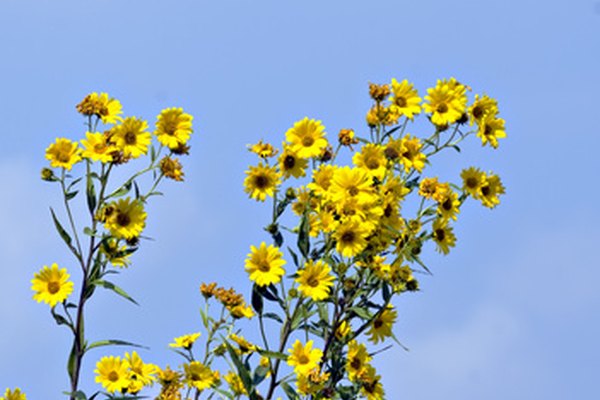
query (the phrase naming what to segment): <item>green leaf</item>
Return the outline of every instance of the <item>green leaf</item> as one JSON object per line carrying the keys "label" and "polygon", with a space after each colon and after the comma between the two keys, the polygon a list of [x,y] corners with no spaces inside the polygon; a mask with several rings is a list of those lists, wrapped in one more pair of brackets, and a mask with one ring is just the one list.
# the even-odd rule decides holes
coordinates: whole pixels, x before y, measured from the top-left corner
{"label": "green leaf", "polygon": [[225,339],[224,341],[225,345],[232,360],[236,368],[244,386],[247,392],[253,395],[254,391],[252,380],[250,374],[248,370],[239,357],[231,345]]}
{"label": "green leaf", "polygon": [[65,197],[67,201],[71,200],[71,199],[75,198],[78,193],[78,191],[73,191],[75,192],[69,192],[65,194]]}
{"label": "green leaf", "polygon": [[56,312],[54,308],[51,308],[51,313],[57,325],[63,325],[72,326],[70,322],[65,318],[61,315]]}
{"label": "green leaf", "polygon": [[60,223],[55,214],[55,213],[52,208],[50,208],[52,217],[56,228],[59,234],[68,246],[71,246],[72,240],[70,236]]}
{"label": "green leaf", "polygon": [[383,282],[382,287],[382,293],[383,301],[386,303],[388,303],[391,298],[391,292],[390,287],[387,283]]}
{"label": "green leaf", "polygon": [[75,344],[74,342],[68,359],[67,366],[68,373],[70,377],[74,375],[73,374],[75,367],[76,357]]}
{"label": "green leaf", "polygon": [[66,191],[70,191],[73,187],[74,186],[82,180],[82,177],[81,177],[72,181],[67,187]]}
{"label": "green leaf", "polygon": [[320,320],[325,321],[327,324],[329,321],[329,314],[328,309],[326,304],[324,303],[319,302],[318,304],[317,302],[317,307]]}
{"label": "green leaf", "polygon": [[368,312],[365,308],[357,307],[350,307],[352,308],[348,309],[349,312],[353,312],[362,319],[366,321],[370,320],[372,317],[371,313]]}
{"label": "green leaf", "polygon": [[283,322],[282,318],[278,315],[274,313],[272,313],[268,312],[270,313],[266,313],[262,316],[265,318],[271,319],[276,321],[280,323],[284,323]]}
{"label": "green leaf", "polygon": [[271,369],[267,366],[259,366],[255,369],[253,379],[253,384],[256,386],[260,384],[266,377],[266,376],[270,370]]}
{"label": "green leaf", "polygon": [[114,345],[123,346],[127,346],[146,349],[150,349],[148,347],[126,341],[113,339],[108,339],[110,340],[102,340],[94,342],[86,347],[85,350],[87,351],[98,347]]}
{"label": "green leaf", "polygon": [[128,300],[137,305],[140,305],[122,289],[113,283],[108,281],[102,280],[96,280],[90,283],[95,286],[101,286],[112,291]]}
{"label": "green leaf", "polygon": [[292,257],[292,259],[296,267],[299,267],[298,257],[296,253],[288,246],[287,248],[289,252]]}
{"label": "green leaf", "polygon": [[281,385],[289,400],[299,400],[300,398],[299,396],[293,388],[286,382],[282,382]]}
{"label": "green leaf", "polygon": [[262,349],[258,349],[259,354],[266,357],[271,358],[279,359],[283,361],[287,361],[288,357],[286,354],[278,352],[264,350]]}
{"label": "green leaf", "polygon": [[309,232],[310,228],[309,224],[308,215],[305,213],[302,217],[299,229],[297,245],[305,259],[309,258],[310,249]]}
{"label": "green leaf", "polygon": [[257,286],[255,283],[253,286],[252,293],[251,302],[253,309],[258,313],[256,314],[262,315],[264,307],[263,297],[259,290],[258,291]]}
{"label": "green leaf", "polygon": [[99,234],[98,235],[97,231],[93,230],[89,227],[85,226],[83,230],[83,233],[91,237],[95,237],[100,238],[103,236]]}
{"label": "green leaf", "polygon": [[97,202],[96,204],[96,196],[95,187],[92,180],[90,176],[88,175],[86,192],[88,209],[92,215],[94,213]]}

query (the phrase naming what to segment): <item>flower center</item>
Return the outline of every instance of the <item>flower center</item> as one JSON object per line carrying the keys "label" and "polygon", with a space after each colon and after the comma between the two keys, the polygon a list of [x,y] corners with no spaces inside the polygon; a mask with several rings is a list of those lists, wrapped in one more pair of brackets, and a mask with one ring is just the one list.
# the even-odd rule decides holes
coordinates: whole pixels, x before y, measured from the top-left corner
{"label": "flower center", "polygon": [[375,159],[369,159],[366,164],[366,166],[370,169],[375,169],[379,168],[379,162]]}
{"label": "flower center", "polygon": [[448,107],[446,103],[442,103],[437,106],[436,111],[441,114],[446,113],[448,111]]}
{"label": "flower center", "polygon": [[397,106],[402,107],[406,107],[407,103],[406,99],[403,97],[397,97],[395,102]]}
{"label": "flower center", "polygon": [[285,169],[293,169],[296,163],[295,157],[291,155],[287,155],[284,159],[283,164]]}
{"label": "flower center", "polygon": [[116,218],[117,224],[123,227],[125,227],[129,225],[131,221],[130,217],[127,214],[119,213]]}
{"label": "flower center", "polygon": [[57,157],[58,161],[65,163],[69,162],[70,158],[70,154],[69,153],[65,151],[60,151],[62,152],[58,152]]}
{"label": "flower center", "polygon": [[306,364],[310,362],[310,361],[309,357],[305,354],[301,354],[298,358],[299,365],[300,364]]}
{"label": "flower center", "polygon": [[450,198],[447,198],[442,204],[442,208],[447,211],[450,211],[452,208],[452,202]]}
{"label": "flower center", "polygon": [[315,141],[313,137],[311,136],[306,136],[302,138],[302,142],[303,146],[308,147],[312,146],[313,145]]}
{"label": "flower center", "polygon": [[110,380],[112,382],[116,382],[119,378],[119,374],[115,371],[111,371],[108,375],[108,380]]}
{"label": "flower center", "polygon": [[483,115],[483,109],[479,106],[475,106],[472,111],[473,117],[476,119],[480,119]]}
{"label": "flower center", "polygon": [[127,145],[135,145],[137,142],[137,137],[136,133],[132,131],[127,131],[124,136],[124,140]]}
{"label": "flower center", "polygon": [[443,241],[445,238],[445,233],[444,229],[436,229],[435,232],[436,239],[439,241]]}
{"label": "flower center", "polygon": [[352,231],[347,231],[343,233],[341,237],[341,241],[344,243],[351,243],[355,241],[355,237],[356,237],[355,233]]}
{"label": "flower center", "polygon": [[350,363],[351,367],[355,370],[360,370],[362,365],[361,361],[359,357],[353,357]]}
{"label": "flower center", "polygon": [[486,185],[487,186],[485,186],[480,189],[482,194],[485,196],[488,196],[489,195],[491,191],[490,192],[490,187]]}
{"label": "flower center", "polygon": [[307,280],[307,284],[313,288],[318,286],[319,285],[319,281],[316,276],[312,276]]}
{"label": "flower center", "polygon": [[352,186],[348,188],[348,192],[350,195],[351,196],[356,196],[359,192],[358,188],[354,187],[356,186]]}
{"label": "flower center", "polygon": [[397,150],[392,147],[386,147],[386,149],[384,151],[385,156],[389,159],[393,160],[397,158],[398,158],[399,154]]}
{"label": "flower center", "polygon": [[373,323],[374,328],[377,329],[381,328],[383,326],[383,322],[382,320],[378,318],[379,319],[375,319]]}
{"label": "flower center", "polygon": [[106,151],[107,147],[105,143],[96,143],[93,148],[96,153],[103,153]]}
{"label": "flower center", "polygon": [[263,261],[259,263],[258,264],[258,269],[262,272],[269,272],[270,270],[270,266],[268,262],[264,261]]}
{"label": "flower center", "polygon": [[263,175],[258,175],[260,176],[256,176],[255,181],[255,186],[259,189],[263,189],[268,186],[269,181],[268,177],[267,177]]}
{"label": "flower center", "polygon": [[473,188],[477,187],[477,179],[473,177],[470,177],[466,179],[466,186],[472,189]]}
{"label": "flower center", "polygon": [[59,282],[53,281],[49,282],[48,281],[47,288],[49,293],[51,294],[55,294],[60,290],[60,286]]}

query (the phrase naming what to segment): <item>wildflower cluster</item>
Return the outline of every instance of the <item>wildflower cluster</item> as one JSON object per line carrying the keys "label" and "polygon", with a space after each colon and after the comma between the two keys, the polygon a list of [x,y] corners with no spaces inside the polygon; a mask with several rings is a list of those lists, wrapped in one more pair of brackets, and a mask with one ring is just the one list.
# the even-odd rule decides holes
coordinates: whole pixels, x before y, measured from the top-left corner
{"label": "wildflower cluster", "polygon": [[[52,207],[51,215],[57,231],[74,257],[81,273],[80,292],[77,300],[70,300],[74,285],[66,268],[60,268],[56,263],[42,268],[31,281],[35,300],[47,303],[57,324],[67,326],[73,335],[73,344],[68,364],[68,371],[71,382],[70,399],[81,398],[85,395],[77,389],[82,359],[85,353],[92,348],[112,344],[131,345],[121,340],[104,340],[88,343],[84,333],[85,305],[99,287],[107,289],[135,303],[128,293],[106,278],[131,264],[130,256],[139,249],[147,221],[146,204],[150,197],[162,194],[156,190],[163,177],[182,182],[184,174],[178,157],[189,153],[188,141],[192,132],[192,117],[180,108],[168,108],[159,113],[152,132],[147,121],[136,116],[123,116],[121,103],[105,93],[90,93],[75,108],[85,118],[86,128],[78,142],[61,136],[45,150],[50,165],[42,170],[42,179],[59,184],[62,194],[67,223],[62,222]],[[142,361],[134,351],[123,360],[117,357],[105,358],[98,364],[98,380],[108,392],[136,393],[154,380],[155,367]],[[136,170],[123,182],[116,185],[111,181],[115,171],[125,172],[125,164],[148,157],[148,165],[143,167],[136,163]],[[80,193],[84,193],[83,206],[89,215],[89,221],[83,229],[78,229],[74,216],[75,200]],[[80,163],[82,167],[81,173],[73,172]],[[158,143],[153,145],[153,136]],[[141,190],[147,184],[148,190]]]}

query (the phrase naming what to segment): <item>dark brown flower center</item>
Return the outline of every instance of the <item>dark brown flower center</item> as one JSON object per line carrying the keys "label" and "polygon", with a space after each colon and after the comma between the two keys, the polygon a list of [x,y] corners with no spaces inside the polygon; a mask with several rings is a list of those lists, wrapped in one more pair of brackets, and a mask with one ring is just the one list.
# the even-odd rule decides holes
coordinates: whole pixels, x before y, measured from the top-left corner
{"label": "dark brown flower center", "polygon": [[472,177],[470,177],[466,179],[466,183],[465,181],[467,187],[472,189],[477,187],[478,182],[476,178]]}
{"label": "dark brown flower center", "polygon": [[310,362],[310,361],[309,357],[305,354],[301,354],[298,358],[299,365],[300,364],[306,364]]}
{"label": "dark brown flower center", "polygon": [[385,148],[384,153],[387,158],[391,160],[398,158],[399,154],[397,150],[390,146],[389,146]]}
{"label": "dark brown flower center", "polygon": [[488,196],[491,192],[489,185],[487,185],[480,188],[481,192],[484,196]]}
{"label": "dark brown flower center", "polygon": [[446,103],[441,103],[437,106],[436,111],[441,114],[448,112],[448,107]]}
{"label": "dark brown flower center", "polygon": [[116,218],[117,224],[123,227],[125,227],[129,225],[131,221],[131,219],[129,216],[129,215],[123,213],[119,213]]}
{"label": "dark brown flower center", "polygon": [[359,357],[353,357],[351,360],[350,364],[351,366],[354,370],[358,370],[361,369],[362,365],[361,361]]}
{"label": "dark brown flower center", "polygon": [[354,187],[356,186],[352,186],[348,188],[348,192],[350,195],[351,196],[356,196],[359,192],[358,188]]}
{"label": "dark brown flower center", "polygon": [[136,133],[132,131],[127,131],[124,136],[124,140],[127,145],[135,145],[137,142],[137,137]]}
{"label": "dark brown flower center", "polygon": [[352,231],[345,231],[341,236],[341,241],[344,243],[351,243],[355,241],[356,236],[354,232]]}
{"label": "dark brown flower center", "polygon": [[366,164],[367,168],[371,169],[375,169],[379,168],[379,162],[375,159],[369,159]]}
{"label": "dark brown flower center", "polygon": [[395,101],[396,105],[400,107],[406,107],[407,103],[407,100],[403,97],[397,97]]}
{"label": "dark brown flower center", "polygon": [[374,320],[373,325],[375,329],[378,329],[382,327],[383,325],[383,321],[379,318],[378,318]]}
{"label": "dark brown flower center", "polygon": [[302,138],[302,142],[303,146],[308,147],[312,146],[313,145],[315,141],[313,137],[311,136],[305,136]]}
{"label": "dark brown flower center", "polygon": [[444,240],[446,235],[445,234],[445,230],[443,229],[436,229],[434,233],[436,238],[438,241],[442,241]]}
{"label": "dark brown flower center", "polygon": [[255,182],[254,180],[255,186],[259,189],[263,189],[268,186],[269,182],[269,178],[267,176],[263,175],[260,175],[255,177]]}
{"label": "dark brown flower center", "polygon": [[48,282],[47,287],[49,293],[52,294],[56,294],[60,289],[60,283],[55,281],[50,281],[52,282]]}
{"label": "dark brown flower center", "polygon": [[479,106],[475,106],[472,111],[473,117],[476,119],[480,119],[483,115],[483,109]]}
{"label": "dark brown flower center", "polygon": [[118,380],[119,378],[119,374],[115,371],[111,371],[108,375],[108,380],[111,380],[109,381],[114,382]]}
{"label": "dark brown flower center", "polygon": [[447,211],[450,211],[453,207],[452,200],[449,198],[447,198],[442,204],[442,208]]}
{"label": "dark brown flower center", "polygon": [[263,261],[259,263],[258,264],[258,269],[262,272],[269,272],[270,270],[270,266],[268,262],[264,261]]}
{"label": "dark brown flower center", "polygon": [[296,161],[295,157],[291,155],[287,155],[284,159],[283,162],[284,168],[288,170],[291,169],[293,169],[296,163]]}
{"label": "dark brown flower center", "polygon": [[307,281],[307,285],[308,285],[314,288],[315,286],[316,288],[319,284],[319,281],[316,276],[310,276]]}

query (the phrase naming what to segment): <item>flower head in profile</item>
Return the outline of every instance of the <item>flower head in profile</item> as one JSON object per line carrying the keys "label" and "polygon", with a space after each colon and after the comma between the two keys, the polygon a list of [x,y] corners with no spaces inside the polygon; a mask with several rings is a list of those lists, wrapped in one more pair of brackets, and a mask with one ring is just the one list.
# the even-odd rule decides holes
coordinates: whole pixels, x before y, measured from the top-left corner
{"label": "flower head in profile", "polygon": [[135,117],[127,117],[122,123],[114,127],[111,131],[111,140],[116,146],[126,157],[137,158],[146,153],[151,142],[151,135],[148,131],[147,133],[148,125],[146,121]]}
{"label": "flower head in profile", "polygon": [[172,179],[179,182],[183,181],[183,177],[184,175],[181,164],[177,158],[173,158],[166,156],[161,159],[159,166],[162,174],[167,178]]}
{"label": "flower head in profile", "polygon": [[353,340],[348,343],[348,349],[346,365],[346,371],[347,371],[349,380],[353,382],[363,373],[364,373],[368,364],[372,360],[372,356],[370,356],[365,345],[357,342],[356,340]]}
{"label": "flower head in profile", "polygon": [[309,260],[303,269],[298,270],[296,281],[299,285],[298,289],[304,297],[309,297],[314,301],[319,301],[328,297],[330,289],[333,285],[334,278],[331,274],[331,266],[320,260],[317,261]]}
{"label": "flower head in profile", "polygon": [[18,388],[14,388],[16,389],[6,389],[6,390],[3,397],[0,397],[0,400],[26,400],[26,395]]}
{"label": "flower head in profile", "polygon": [[32,298],[38,302],[44,302],[53,307],[58,303],[65,301],[72,292],[73,290],[73,282],[69,281],[70,276],[67,272],[66,268],[59,269],[58,264],[54,263],[50,266],[52,267],[45,266],[38,272],[34,274],[34,279],[32,279],[32,289],[35,293]]}
{"label": "flower head in profile", "polygon": [[369,340],[376,344],[388,337],[392,336],[392,327],[396,320],[397,316],[397,312],[392,306],[388,306],[385,310],[378,315],[376,317],[372,322],[368,334],[370,336]]}
{"label": "flower head in profile", "polygon": [[437,85],[433,88],[428,89],[428,95],[424,97],[426,101],[423,106],[426,113],[430,113],[432,123],[438,126],[443,126],[451,124],[457,121],[465,111],[467,102],[466,91],[466,87],[458,82],[454,77],[448,80],[438,80]]}
{"label": "flower head in profile", "polygon": [[385,394],[381,382],[381,376],[377,374],[375,368],[370,365],[368,365],[364,372],[360,375],[361,387],[361,394],[368,400],[382,400]]}
{"label": "flower head in profile", "polygon": [[260,157],[264,159],[270,158],[275,156],[278,154],[278,150],[273,147],[270,143],[266,143],[261,140],[257,143],[252,145],[248,145],[248,150],[256,154]]}
{"label": "flower head in profile", "polygon": [[506,137],[505,126],[505,121],[501,118],[497,118],[491,114],[487,114],[481,121],[478,126],[477,136],[482,140],[482,145],[484,146],[489,143],[493,148],[497,148],[499,144],[497,139]]}
{"label": "flower head in profile", "polygon": [[281,175],[277,172],[275,168],[259,163],[257,167],[250,166],[248,171],[245,172],[247,176],[244,181],[244,191],[249,194],[250,197],[260,201],[265,201],[267,196],[273,196],[277,187],[281,182]]}
{"label": "flower head in profile", "polygon": [[499,195],[505,194],[505,189],[501,182],[500,177],[494,174],[486,174],[484,182],[479,189],[479,195],[478,197],[484,206],[489,208],[493,208],[500,203]]}
{"label": "flower head in profile", "polygon": [[412,137],[408,134],[400,140],[401,150],[399,161],[404,167],[407,174],[412,167],[421,173],[425,165],[426,155],[421,152],[422,146],[422,142],[416,137]]}
{"label": "flower head in profile", "polygon": [[305,117],[305,118],[295,123],[293,127],[286,132],[286,140],[291,144],[293,152],[294,150],[299,158],[304,158],[319,157],[328,145],[327,139],[325,137],[324,127],[320,121]]}
{"label": "flower head in profile", "polygon": [[287,350],[290,354],[287,360],[287,364],[293,367],[296,374],[307,374],[312,370],[318,367],[318,365],[321,360],[323,353],[320,349],[316,348],[313,349],[313,341],[310,340],[304,345],[297,339],[292,348]]}
{"label": "flower head in profile", "polygon": [[46,150],[46,157],[50,162],[51,167],[58,168],[64,168],[71,171],[72,166],[82,160],[81,153],[81,149],[79,148],[77,143],[65,138],[57,138]]}
{"label": "flower head in profile", "polygon": [[117,356],[104,356],[97,362],[95,372],[96,375],[95,380],[96,383],[100,383],[110,394],[127,388],[130,384],[129,377],[129,363]]}
{"label": "flower head in profile", "polygon": [[96,116],[101,119],[104,124],[113,124],[121,120],[122,106],[119,101],[111,97],[106,93],[99,93],[93,92],[85,97],[76,107],[78,112],[86,116]]}
{"label": "flower head in profile", "polygon": [[117,151],[117,148],[109,142],[108,136],[99,132],[86,132],[86,139],[82,139],[81,142],[84,148],[82,156],[93,161],[98,161],[102,163],[109,163],[113,161],[113,152]]}
{"label": "flower head in profile", "polygon": [[110,231],[111,235],[117,238],[124,239],[132,239],[139,236],[145,227],[146,214],[141,201],[128,198],[122,199],[105,206],[111,210],[110,214],[106,217],[105,224],[105,228]]}
{"label": "flower head in profile", "polygon": [[391,107],[398,115],[403,115],[412,120],[415,114],[419,114],[421,110],[421,106],[420,105],[421,99],[418,95],[417,91],[412,84],[407,81],[406,79],[399,83],[396,79],[392,79],[391,85],[392,87],[392,94],[389,99],[391,103]]}
{"label": "flower head in profile", "polygon": [[187,334],[179,337],[174,338],[174,342],[169,344],[170,347],[177,348],[182,348],[187,350],[191,349],[193,345],[200,336],[200,333],[195,333],[191,334]]}
{"label": "flower head in profile", "polygon": [[474,103],[469,107],[468,112],[470,119],[470,125],[476,123],[480,125],[484,118],[489,115],[494,116],[498,114],[498,106],[496,100],[485,95],[481,96],[477,95],[476,94]]}
{"label": "flower head in profile", "polygon": [[249,279],[254,282],[259,286],[266,286],[272,284],[278,283],[285,272],[283,266],[287,262],[282,258],[283,254],[278,248],[271,245],[267,246],[265,242],[262,242],[259,247],[251,246],[251,251],[247,256],[245,263],[245,268],[249,275]]}
{"label": "flower head in profile", "polygon": [[225,380],[228,384],[230,389],[235,396],[247,395],[248,393],[239,375],[233,371],[229,371],[224,377]]}
{"label": "flower head in profile", "polygon": [[192,122],[193,118],[190,114],[184,113],[182,108],[168,108],[161,111],[157,118],[155,134],[159,142],[171,149],[175,149],[181,145],[186,144],[189,139],[192,132]]}
{"label": "flower head in profile", "polygon": [[218,371],[212,371],[209,367],[198,361],[192,361],[183,365],[184,369],[186,383],[191,387],[193,387],[199,390],[204,390],[217,384],[220,380],[220,376]]}
{"label": "flower head in profile", "polygon": [[151,385],[156,379],[156,375],[158,371],[158,367],[155,364],[145,363],[143,361],[136,351],[131,352],[133,353],[126,353],[124,358],[128,365],[129,369],[129,377],[130,384],[128,388],[128,393],[136,393],[142,390],[146,386]]}

